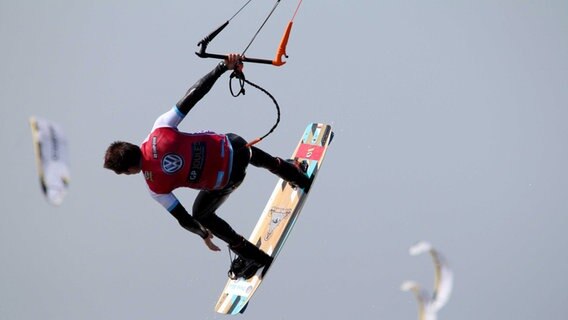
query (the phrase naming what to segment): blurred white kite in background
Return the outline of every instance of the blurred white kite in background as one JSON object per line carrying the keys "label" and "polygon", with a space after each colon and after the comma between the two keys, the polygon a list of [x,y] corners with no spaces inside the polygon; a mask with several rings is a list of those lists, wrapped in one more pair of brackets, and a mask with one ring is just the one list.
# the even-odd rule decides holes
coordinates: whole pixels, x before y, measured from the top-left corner
{"label": "blurred white kite in background", "polygon": [[453,274],[448,265],[443,255],[438,251],[434,249],[430,243],[422,241],[411,247],[409,251],[411,255],[415,256],[427,252],[432,256],[435,268],[434,290],[431,295],[417,283],[412,281],[406,281],[401,285],[401,290],[413,292],[419,305],[419,320],[437,320],[437,311],[441,309],[448,301],[453,287]]}
{"label": "blurred white kite in background", "polygon": [[31,128],[38,171],[41,187],[49,203],[56,205],[61,204],[67,192],[70,178],[69,169],[69,162],[68,143],[67,138],[59,125],[48,120],[32,117],[29,120]]}

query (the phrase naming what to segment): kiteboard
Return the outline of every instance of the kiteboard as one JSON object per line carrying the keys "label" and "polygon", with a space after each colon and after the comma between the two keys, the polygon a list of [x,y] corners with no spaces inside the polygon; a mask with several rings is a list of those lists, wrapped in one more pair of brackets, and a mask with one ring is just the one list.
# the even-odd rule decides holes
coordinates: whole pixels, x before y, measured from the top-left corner
{"label": "kiteboard", "polygon": [[214,308],[219,313],[232,315],[244,312],[253,295],[263,281],[269,268],[273,265],[297,220],[309,193],[313,186],[313,182],[320,169],[330,143],[333,137],[333,132],[330,125],[319,123],[312,123],[307,126],[291,158],[308,162],[307,174],[312,178],[312,184],[308,191],[294,187],[282,179],[279,180],[249,239],[249,241],[271,256],[273,260],[271,264],[258,270],[254,276],[248,279],[240,278],[233,280],[229,278]]}

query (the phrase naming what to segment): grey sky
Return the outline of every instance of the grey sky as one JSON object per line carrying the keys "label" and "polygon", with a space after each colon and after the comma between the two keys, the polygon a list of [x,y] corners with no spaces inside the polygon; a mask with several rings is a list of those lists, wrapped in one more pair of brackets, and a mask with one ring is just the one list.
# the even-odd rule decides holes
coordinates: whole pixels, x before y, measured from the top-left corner
{"label": "grey sky", "polygon": [[[410,319],[416,319],[416,305],[411,294],[398,290],[402,281],[410,279],[431,287],[434,273],[429,256],[408,256],[408,246],[426,239],[447,256],[456,277],[451,301],[439,312],[439,319],[554,319],[567,314],[568,261],[567,250],[568,169],[567,130],[568,107],[568,1],[303,1],[288,47],[289,61],[283,68],[245,65],[247,77],[269,89],[282,105],[282,125],[259,146],[276,155],[289,156],[305,126],[312,121],[333,123],[336,134],[324,166],[292,235],[242,319]],[[0,1],[0,94],[2,166],[0,224],[0,319],[223,319],[212,310],[225,282],[229,261],[226,248],[216,254],[207,250],[200,239],[180,228],[172,217],[148,196],[142,177],[118,177],[102,168],[102,156],[108,144],[117,139],[141,142],[157,116],[175,104],[189,86],[217,62],[196,58],[197,42],[241,6],[233,1],[111,1],[60,1]],[[183,130],[234,131],[251,140],[271,127],[275,114],[270,101],[251,87],[241,99],[230,97],[225,76],[180,126]],[[39,190],[27,118],[32,114],[59,122],[71,138],[72,176],[71,191],[61,207],[50,207]],[[250,168],[246,181],[218,213],[244,234],[249,235],[277,180],[262,169]],[[256,1],[209,47],[216,52],[241,51],[273,3]],[[247,55],[272,57],[282,32],[298,2],[284,0]],[[189,208],[197,192],[181,189],[175,193]]]}

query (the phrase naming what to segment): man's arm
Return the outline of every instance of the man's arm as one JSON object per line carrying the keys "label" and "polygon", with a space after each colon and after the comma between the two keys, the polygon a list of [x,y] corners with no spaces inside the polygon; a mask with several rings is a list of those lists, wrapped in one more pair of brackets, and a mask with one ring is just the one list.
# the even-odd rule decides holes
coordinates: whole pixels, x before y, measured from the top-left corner
{"label": "man's arm", "polygon": [[211,71],[200,79],[191,87],[188,90],[184,97],[172,108],[157,118],[153,126],[152,131],[160,127],[168,127],[177,128],[177,127],[185,117],[190,110],[208,93],[218,79],[225,71],[235,69],[242,70],[241,56],[237,54],[229,54],[228,59],[220,63]]}
{"label": "man's arm", "polygon": [[220,251],[220,248],[215,245],[212,241],[213,236],[211,232],[203,227],[200,223],[191,216],[181,204],[179,201],[177,204],[170,212],[178,221],[182,227],[189,231],[193,232],[202,237],[206,245],[210,250],[215,251]]}
{"label": "man's arm", "polygon": [[196,104],[199,101],[207,94],[221,75],[228,70],[232,70],[236,68],[241,71],[242,67],[242,57],[238,54],[229,54],[226,60],[221,62],[211,71],[200,79],[191,87],[190,87],[185,95],[185,96],[175,105],[184,118],[188,113]]}
{"label": "man's arm", "polygon": [[183,228],[200,236],[204,240],[207,247],[213,251],[221,251],[212,241],[213,236],[209,230],[204,227],[190,214],[187,211],[172,193],[166,194],[158,194],[150,190],[151,196],[172,214]]}
{"label": "man's arm", "polygon": [[208,234],[208,230],[207,230],[195,219],[190,215],[180,202],[176,202],[178,203],[172,208],[168,211],[172,214],[172,216],[176,218],[181,226],[187,230],[194,233],[198,235],[203,239],[207,238]]}
{"label": "man's arm", "polygon": [[192,86],[188,90],[184,97],[182,97],[176,106],[180,113],[184,116],[195,106],[197,102],[203,98],[210,90],[213,86],[217,80],[224,72],[228,70],[227,66],[224,62],[220,62],[215,68],[200,79]]}

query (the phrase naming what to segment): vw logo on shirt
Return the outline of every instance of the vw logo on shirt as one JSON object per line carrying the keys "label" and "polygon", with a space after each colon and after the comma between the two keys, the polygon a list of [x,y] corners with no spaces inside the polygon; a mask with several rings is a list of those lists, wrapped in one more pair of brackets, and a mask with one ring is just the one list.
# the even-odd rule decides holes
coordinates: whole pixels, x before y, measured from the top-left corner
{"label": "vw logo on shirt", "polygon": [[178,171],[183,167],[184,163],[184,161],[182,157],[178,155],[173,153],[168,153],[170,154],[167,154],[162,158],[161,165],[163,171],[168,174],[172,174]]}

